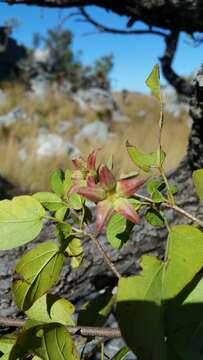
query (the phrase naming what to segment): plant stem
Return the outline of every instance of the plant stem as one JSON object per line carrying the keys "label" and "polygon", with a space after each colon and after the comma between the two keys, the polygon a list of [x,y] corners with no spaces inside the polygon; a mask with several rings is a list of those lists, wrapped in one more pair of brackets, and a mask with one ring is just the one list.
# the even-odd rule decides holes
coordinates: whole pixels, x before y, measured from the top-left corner
{"label": "plant stem", "polygon": [[[161,205],[166,208],[170,208],[174,210],[176,212],[180,214],[198,224],[202,227],[203,227],[203,221],[192,215],[186,211],[176,205],[165,201],[166,202],[162,202]],[[135,196],[136,197],[147,202],[151,204],[154,204],[153,200],[147,197],[136,193]]]}
{"label": "plant stem", "polygon": [[173,206],[175,203],[173,196],[171,192],[167,177],[166,176],[164,170],[162,166],[160,166],[159,171],[160,171],[160,175],[162,176],[166,186],[168,197],[168,199]]}
{"label": "plant stem", "polygon": [[119,280],[120,277],[121,279],[121,274],[119,272],[116,268],[112,261],[112,260],[97,238],[96,235],[93,234],[88,232],[84,232],[84,236],[85,235],[91,239],[95,244],[100,252],[105,261],[109,267]]}
{"label": "plant stem", "polygon": [[163,203],[164,207],[170,208],[177,212],[185,217],[186,217],[194,222],[195,222],[201,226],[202,228],[203,226],[203,221],[201,220],[189,213],[184,210],[176,205],[174,205],[167,203]]}
{"label": "plant stem", "polygon": [[[89,336],[94,337],[96,336],[110,338],[116,338],[121,337],[120,329],[116,328],[112,328],[108,327],[104,328],[100,327],[84,326],[65,326],[69,333],[73,335]],[[24,326],[26,321],[24,320],[10,318],[0,317],[0,326],[13,327],[19,327]]]}

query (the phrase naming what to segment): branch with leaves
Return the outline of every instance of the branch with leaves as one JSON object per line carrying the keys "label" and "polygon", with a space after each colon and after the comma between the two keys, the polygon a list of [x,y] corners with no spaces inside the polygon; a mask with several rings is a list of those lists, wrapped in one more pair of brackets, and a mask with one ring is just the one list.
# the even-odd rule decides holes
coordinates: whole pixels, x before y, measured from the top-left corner
{"label": "branch with leaves", "polygon": [[[0,317],[0,326],[21,327],[18,331],[0,337],[0,351],[7,360],[14,360],[30,358],[34,360],[55,360],[63,357],[72,360],[79,360],[82,353],[77,341],[79,335],[85,337],[88,343],[92,337],[109,339],[120,337],[124,339],[128,347],[121,348],[112,359],[121,360],[127,355],[130,349],[142,360],[149,358],[153,360],[162,359],[185,359],[185,353],[188,358],[199,359],[202,351],[202,318],[203,308],[202,293],[203,233],[197,226],[203,228],[203,221],[182,209],[176,205],[177,188],[170,184],[164,171],[165,154],[162,142],[162,131],[164,124],[164,106],[160,89],[159,67],[155,65],[146,82],[160,104],[159,132],[156,151],[146,155],[127,142],[126,146],[128,154],[136,168],[145,172],[147,176],[139,176],[137,170],[124,175],[115,176],[111,156],[105,164],[98,164],[98,151],[94,150],[85,161],[82,157],[73,160],[73,169],[54,171],[50,177],[51,192],[39,192],[31,196],[25,195],[0,201],[0,250],[5,251],[28,243],[34,240],[42,230],[45,219],[54,222],[57,242],[49,241],[42,242],[26,252],[17,262],[13,275],[12,289],[13,299],[19,311],[25,314],[26,320]],[[88,302],[76,310],[74,304],[67,299],[51,293],[51,288],[57,283],[64,265],[65,257],[69,257],[72,272],[86,260],[83,251],[83,241],[84,237],[89,237],[89,247],[95,244],[100,255],[117,280],[117,287],[109,286]],[[101,232],[106,233],[106,240],[118,252],[130,238],[133,227],[143,221],[143,214],[146,221],[153,226],[166,227],[168,234],[164,260],[151,256],[143,256],[140,262],[141,271],[138,275],[126,276],[118,270],[100,238]],[[193,222],[196,226],[184,224],[172,226],[164,212],[164,208],[169,208]],[[201,201],[203,201],[203,168],[193,172],[193,182]],[[110,328],[105,326],[110,314],[114,314],[118,323],[116,328]],[[96,221],[92,223],[92,209],[88,201],[95,203],[96,209]],[[139,192],[145,185],[148,196]],[[101,356],[104,357],[104,344],[101,340]]]}

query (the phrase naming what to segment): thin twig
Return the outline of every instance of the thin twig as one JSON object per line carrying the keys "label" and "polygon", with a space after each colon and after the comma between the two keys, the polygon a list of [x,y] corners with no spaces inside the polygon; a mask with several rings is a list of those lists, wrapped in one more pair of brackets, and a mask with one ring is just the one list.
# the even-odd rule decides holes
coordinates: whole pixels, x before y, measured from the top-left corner
{"label": "thin twig", "polygon": [[[198,224],[202,227],[203,227],[203,221],[194,216],[181,208],[178,206],[174,204],[171,204],[167,202],[162,202],[161,205],[166,208],[170,208],[174,210],[176,212],[180,214],[189,219]],[[136,193],[137,194],[134,194],[136,197],[147,202],[151,204],[154,204],[153,200],[147,197]]]}
{"label": "thin twig", "polygon": [[163,203],[164,207],[170,208],[177,212],[185,217],[186,217],[194,222],[195,222],[201,226],[202,228],[203,226],[203,221],[202,221],[196,217],[191,214],[187,212],[183,209],[179,207],[176,205],[171,204],[167,203]]}
{"label": "thin twig", "polygon": [[86,20],[86,21],[90,23],[97,29],[101,32],[105,32],[110,33],[121,35],[142,35],[151,34],[160,36],[164,37],[168,35],[162,31],[158,30],[151,30],[153,29],[145,30],[125,30],[108,27],[104,25],[99,23],[92,18],[85,10],[85,9],[81,7],[80,10],[81,13]]}
{"label": "thin twig", "polygon": [[97,238],[96,235],[93,234],[88,232],[83,233],[90,238],[95,244],[100,252],[105,261],[109,267],[119,280],[120,277],[121,279],[121,274],[119,272],[116,268],[112,261],[112,260]]}
{"label": "thin twig", "polygon": [[[115,338],[121,337],[121,333],[119,329],[117,328],[112,328],[108,327],[104,328],[100,327],[84,326],[65,326],[69,333],[73,335],[89,336],[93,337],[98,336],[98,337]],[[24,320],[9,318],[4,317],[0,317],[0,326],[13,327],[20,327],[24,326],[26,321]]]}

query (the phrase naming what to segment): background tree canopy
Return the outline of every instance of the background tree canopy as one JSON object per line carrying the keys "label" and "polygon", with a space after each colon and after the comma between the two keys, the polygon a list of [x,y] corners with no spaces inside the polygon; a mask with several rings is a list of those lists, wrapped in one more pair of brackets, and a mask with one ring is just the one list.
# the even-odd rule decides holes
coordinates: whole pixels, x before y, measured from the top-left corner
{"label": "background tree canopy", "polygon": [[[201,34],[203,30],[203,10],[202,1],[194,0],[188,0],[184,1],[178,0],[170,0],[166,1],[162,0],[133,0],[123,1],[93,0],[17,0],[1,0],[1,2],[12,4],[21,4],[34,5],[46,7],[65,8],[78,7],[82,16],[88,21],[92,23],[98,30],[123,34],[139,34],[150,33],[162,36],[164,38],[166,46],[164,54],[160,59],[163,73],[170,84],[174,86],[178,93],[187,96],[191,96],[192,92],[192,88],[191,83],[178,76],[172,68],[173,61],[178,44],[179,37],[181,32],[187,33],[193,40],[195,44],[203,42]],[[84,8],[84,6],[96,5],[109,11],[110,10],[119,15],[127,16],[127,29],[113,29],[99,23],[90,17]],[[136,26],[136,21],[141,21],[148,26],[146,30],[138,29]]]}

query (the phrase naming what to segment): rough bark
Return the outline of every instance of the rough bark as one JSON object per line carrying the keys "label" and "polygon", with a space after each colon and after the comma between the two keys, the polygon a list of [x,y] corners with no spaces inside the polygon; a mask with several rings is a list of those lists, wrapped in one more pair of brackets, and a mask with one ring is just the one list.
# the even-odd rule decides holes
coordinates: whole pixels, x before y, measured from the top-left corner
{"label": "rough bark", "polygon": [[[189,212],[203,219],[203,208],[197,199],[191,178],[192,170],[198,168],[203,167],[203,139],[202,135],[203,109],[203,66],[195,82],[195,93],[192,102],[191,111],[194,121],[189,143],[188,152],[186,156],[177,169],[169,174],[170,181],[175,183],[179,188],[179,192],[177,196],[177,204]],[[71,271],[68,259],[64,267],[61,279],[54,291],[63,296],[77,303],[84,301],[91,296],[97,291],[104,288],[108,285],[114,285],[116,280],[100,256],[91,240],[84,239],[85,258],[81,267],[77,270]],[[136,225],[131,239],[123,248],[121,252],[112,250],[106,243],[103,235],[100,240],[104,243],[117,267],[122,274],[136,273],[139,268],[139,259],[142,254],[150,253],[162,256],[164,249],[166,237],[166,231],[163,227],[158,229],[150,227],[144,220],[140,226]],[[5,252],[0,252],[0,316],[15,316],[17,311],[11,299],[11,293],[10,288],[13,270],[17,258],[25,251],[26,247]],[[47,239],[54,239],[53,230],[53,225],[47,224],[39,237],[38,241],[44,241]],[[186,223],[188,220],[178,216],[169,209],[167,215],[170,223],[176,224],[182,222]],[[32,244],[27,247],[29,248],[35,244]]]}
{"label": "rough bark", "polygon": [[178,0],[125,0],[127,1],[119,0],[115,1],[103,0],[1,0],[1,2],[7,3],[12,5],[15,4],[19,4],[36,5],[46,7],[52,7],[65,8],[95,5],[114,12],[120,15],[125,15],[132,18],[131,23],[137,20],[141,20],[150,26],[154,26],[166,29],[173,30],[184,31],[188,33],[192,33],[196,31],[201,32],[203,31],[203,4],[202,0],[184,0],[186,1]]}

